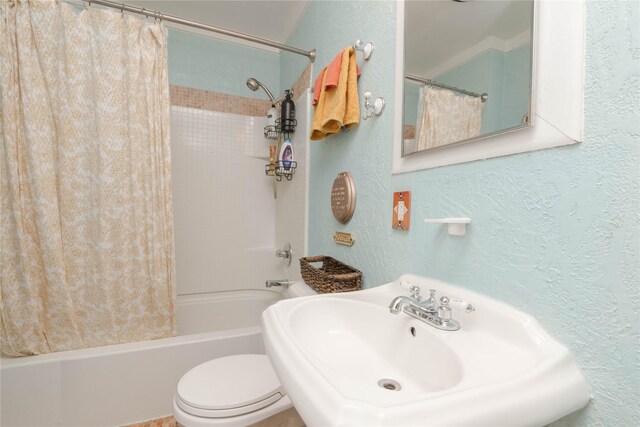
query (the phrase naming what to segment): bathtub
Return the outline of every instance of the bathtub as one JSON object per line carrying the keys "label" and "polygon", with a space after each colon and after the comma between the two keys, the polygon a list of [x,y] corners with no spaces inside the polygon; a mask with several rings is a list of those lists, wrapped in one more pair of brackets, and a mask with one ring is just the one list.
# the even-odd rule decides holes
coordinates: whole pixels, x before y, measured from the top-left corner
{"label": "bathtub", "polygon": [[280,293],[263,290],[248,290],[177,297],[177,309],[178,337],[61,352],[18,358],[2,357],[0,369],[0,423],[3,427],[24,426],[115,426],[159,418],[171,414],[172,401],[177,383],[183,374],[195,365],[217,357],[246,353],[264,353],[260,324],[261,313],[267,307],[282,298]]}

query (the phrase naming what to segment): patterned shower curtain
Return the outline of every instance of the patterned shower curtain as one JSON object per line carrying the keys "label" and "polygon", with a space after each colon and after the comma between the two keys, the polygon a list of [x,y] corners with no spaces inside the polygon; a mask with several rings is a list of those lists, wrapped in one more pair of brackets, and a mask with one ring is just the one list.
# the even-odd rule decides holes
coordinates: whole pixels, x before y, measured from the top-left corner
{"label": "patterned shower curtain", "polygon": [[2,353],[17,356],[165,337],[175,335],[174,305],[175,283],[170,171],[169,110],[166,45],[162,26],[113,11],[91,8],[80,10],[62,2],[11,0],[0,3],[0,118],[1,220],[0,252],[1,274],[0,299]]}
{"label": "patterned shower curtain", "polygon": [[480,98],[459,94],[450,90],[423,86],[418,107],[418,116],[416,128],[416,143],[417,151],[436,147],[478,136],[481,130],[481,120],[483,104]]}

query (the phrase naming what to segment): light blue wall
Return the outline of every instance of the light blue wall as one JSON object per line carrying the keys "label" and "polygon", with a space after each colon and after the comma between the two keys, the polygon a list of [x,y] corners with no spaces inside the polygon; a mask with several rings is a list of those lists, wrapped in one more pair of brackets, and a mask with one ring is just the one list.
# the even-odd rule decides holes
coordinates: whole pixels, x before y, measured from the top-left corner
{"label": "light blue wall", "polygon": [[503,93],[501,123],[501,129],[517,126],[521,124],[523,115],[529,111],[529,102],[531,91],[529,82],[531,81],[531,69],[530,65],[531,53],[531,44],[527,43],[505,54],[504,59],[504,66],[505,72],[503,78]]}
{"label": "light blue wall", "polygon": [[[407,271],[449,281],[502,300],[536,316],[546,329],[571,350],[588,381],[595,399],[586,409],[556,424],[576,426],[640,426],[640,362],[639,197],[640,133],[638,115],[640,2],[587,2],[586,121],[585,140],[582,144],[391,176],[393,124],[394,34],[395,10],[393,1],[336,3],[312,0],[289,43],[295,46],[319,48],[314,76],[341,49],[358,38],[373,41],[377,47],[370,61],[363,65],[358,91],[370,90],[376,96],[384,96],[388,103],[385,115],[363,122],[350,132],[311,144],[309,254],[331,255],[363,270],[366,288],[382,284]],[[343,170],[350,170],[356,182],[358,197],[355,215],[347,226],[337,224],[330,211],[330,190],[334,177]],[[408,232],[391,230],[392,191],[412,190],[412,229]],[[442,227],[422,224],[423,217],[469,216],[474,220],[468,235],[462,239],[448,236]],[[354,232],[357,243],[352,247],[336,246],[331,237],[336,230]],[[297,75],[303,68],[283,57],[283,71]]]}
{"label": "light blue wall", "polygon": [[[382,117],[365,121],[351,130],[311,144],[309,239],[309,253],[333,255],[357,267],[365,267],[365,282],[370,285],[382,283],[387,277],[377,252],[385,240],[389,238],[388,226],[391,222],[391,217],[386,221],[381,221],[382,216],[386,217],[390,185],[392,118],[392,112],[395,107],[393,96],[394,85],[395,27],[395,6],[392,0],[374,2],[364,1],[349,1],[335,2],[311,1],[308,6],[288,44],[302,48],[316,48],[318,55],[314,65],[313,77],[314,81],[322,68],[330,63],[337,53],[358,39],[375,42],[375,49],[369,61],[364,63],[361,51],[357,55],[361,70],[358,86],[360,95],[366,90],[371,91],[374,97],[383,96],[387,99],[386,113]],[[356,181],[358,196],[358,205],[354,217],[347,226],[340,225],[333,218],[329,204],[331,185],[338,172],[349,170]],[[355,231],[358,242],[353,248],[339,247],[333,242],[332,235],[335,230]],[[305,64],[287,54],[283,54],[283,74],[288,73],[297,76]]]}
{"label": "light blue wall", "polygon": [[256,78],[268,87],[276,98],[280,92],[280,54],[196,34],[170,28],[168,38],[168,48],[169,80],[171,84],[246,97],[261,99],[268,99],[267,95],[261,90],[256,92],[250,91],[246,86],[246,80],[250,77]]}

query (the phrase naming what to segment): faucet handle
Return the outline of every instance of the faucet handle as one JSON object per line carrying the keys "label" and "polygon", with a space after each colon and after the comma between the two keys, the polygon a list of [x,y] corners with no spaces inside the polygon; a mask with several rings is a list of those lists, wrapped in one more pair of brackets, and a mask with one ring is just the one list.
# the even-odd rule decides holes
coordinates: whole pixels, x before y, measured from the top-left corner
{"label": "faucet handle", "polygon": [[450,306],[449,305],[450,301],[449,297],[443,295],[440,299],[440,304],[438,307],[438,317],[445,321],[451,320],[452,316],[451,311],[452,311]]}
{"label": "faucet handle", "polygon": [[415,285],[411,285],[409,289],[411,293],[410,296],[418,302],[422,300],[422,296],[420,294],[420,287]]}

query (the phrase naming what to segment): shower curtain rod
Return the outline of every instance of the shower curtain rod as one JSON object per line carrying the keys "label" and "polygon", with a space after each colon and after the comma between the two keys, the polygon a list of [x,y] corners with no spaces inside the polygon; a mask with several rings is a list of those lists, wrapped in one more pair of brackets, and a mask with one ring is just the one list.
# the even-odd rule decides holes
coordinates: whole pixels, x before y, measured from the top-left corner
{"label": "shower curtain rod", "polygon": [[487,101],[488,97],[487,93],[480,94],[455,87],[433,81],[433,80],[423,78],[419,76],[410,74],[405,74],[405,79],[414,81],[422,83],[426,85],[433,86],[446,89],[473,97],[480,98],[483,103]]}
{"label": "shower curtain rod", "polygon": [[160,13],[159,11],[150,10],[143,8],[106,0],[81,0],[86,3],[99,5],[117,9],[128,12],[142,15],[165,21],[213,32],[276,48],[304,56],[308,57],[311,63],[315,62],[316,50],[307,51],[282,44],[266,39],[246,34],[225,29],[193,21],[170,15]]}

